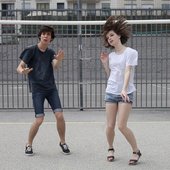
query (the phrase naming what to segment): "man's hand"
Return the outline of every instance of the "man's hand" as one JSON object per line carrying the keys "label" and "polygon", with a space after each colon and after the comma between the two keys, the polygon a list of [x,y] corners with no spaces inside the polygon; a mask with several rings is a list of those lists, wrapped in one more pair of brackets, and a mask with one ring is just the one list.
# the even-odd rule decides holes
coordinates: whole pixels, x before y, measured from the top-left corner
{"label": "man's hand", "polygon": [[23,68],[22,73],[22,74],[26,75],[30,73],[33,69],[34,68]]}
{"label": "man's hand", "polygon": [[53,68],[58,69],[59,66],[61,62],[64,58],[64,54],[63,50],[60,49],[56,55],[54,57],[53,64]]}
{"label": "man's hand", "polygon": [[64,58],[64,51],[60,49],[56,55],[55,54],[55,59],[59,61],[62,61]]}

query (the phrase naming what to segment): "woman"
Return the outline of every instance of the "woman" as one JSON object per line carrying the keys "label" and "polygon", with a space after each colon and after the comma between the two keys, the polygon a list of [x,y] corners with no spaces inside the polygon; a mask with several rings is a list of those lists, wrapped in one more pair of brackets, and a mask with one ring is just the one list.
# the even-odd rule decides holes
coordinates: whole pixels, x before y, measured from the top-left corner
{"label": "woman", "polygon": [[132,108],[133,98],[133,92],[136,90],[133,82],[134,76],[134,68],[137,64],[138,56],[138,52],[130,47],[126,47],[125,44],[130,36],[130,30],[124,17],[120,17],[116,19],[112,16],[107,19],[107,20],[103,27],[103,35],[105,46],[114,50],[109,54],[102,52],[100,58],[108,78],[105,97],[106,107],[106,114],[107,122],[106,133],[108,145],[108,151],[107,160],[111,162],[114,160],[114,149],[113,145],[115,133],[115,127],[117,114],[118,112],[118,128],[125,137],[128,142],[132,148],[132,156],[129,161],[129,165],[136,165],[141,155],[141,153],[137,145],[135,137],[133,133],[127,126],[128,117],[130,112]]}

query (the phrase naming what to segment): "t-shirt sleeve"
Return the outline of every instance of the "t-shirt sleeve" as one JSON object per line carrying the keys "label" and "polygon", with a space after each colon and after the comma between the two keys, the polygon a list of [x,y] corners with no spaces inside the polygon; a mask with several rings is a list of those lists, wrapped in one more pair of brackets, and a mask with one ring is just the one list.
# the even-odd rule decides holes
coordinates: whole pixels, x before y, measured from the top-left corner
{"label": "t-shirt sleeve", "polygon": [[33,56],[33,46],[32,48],[28,47],[29,48],[24,49],[20,55],[20,57],[19,58],[24,61],[24,63],[28,64],[31,59]]}
{"label": "t-shirt sleeve", "polygon": [[50,54],[51,58],[50,56],[51,60],[52,62],[54,58],[55,60],[55,55],[56,55],[55,51],[52,49],[50,49]]}
{"label": "t-shirt sleeve", "polygon": [[126,62],[126,66],[134,66],[138,65],[138,52],[135,50],[132,51],[132,52],[128,54]]}

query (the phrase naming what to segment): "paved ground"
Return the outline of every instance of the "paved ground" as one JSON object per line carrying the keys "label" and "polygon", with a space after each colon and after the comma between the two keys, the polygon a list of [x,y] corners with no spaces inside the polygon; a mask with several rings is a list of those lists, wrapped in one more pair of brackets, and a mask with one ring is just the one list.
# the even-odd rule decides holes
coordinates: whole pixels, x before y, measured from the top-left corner
{"label": "paved ground", "polygon": [[131,154],[131,151],[129,146],[118,130],[116,128],[115,149],[116,150],[115,157],[116,157],[115,162],[111,163],[106,161],[107,148],[105,136],[105,114],[104,110],[87,110],[83,111],[73,110],[65,110],[65,116],[67,128],[67,141],[73,154],[67,156],[62,154],[58,145],[59,141],[58,136],[56,133],[54,118],[50,111],[48,109],[47,111],[44,124],[42,125],[34,142],[34,147],[35,155],[30,157],[24,155],[24,147],[27,137],[27,133],[33,119],[33,113],[30,111],[1,110],[0,113],[0,159],[0,169],[3,170],[47,170],[111,170],[115,169],[124,170],[134,169],[141,170],[170,170],[170,164],[169,160],[170,154],[170,114],[169,110],[133,110],[133,111],[129,120],[129,127],[132,128],[138,140],[138,144],[143,154],[139,164],[135,167],[131,167],[127,165],[129,159]]}

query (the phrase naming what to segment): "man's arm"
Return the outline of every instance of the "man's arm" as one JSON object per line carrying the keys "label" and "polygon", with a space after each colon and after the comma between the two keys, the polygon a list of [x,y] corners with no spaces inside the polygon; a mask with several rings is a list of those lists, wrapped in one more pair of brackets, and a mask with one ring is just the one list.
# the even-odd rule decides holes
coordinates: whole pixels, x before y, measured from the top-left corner
{"label": "man's arm", "polygon": [[17,72],[20,74],[24,74],[25,75],[29,74],[29,72],[30,72],[34,69],[32,68],[27,68],[25,63],[23,63],[25,62],[21,60],[21,61],[18,66],[17,68]]}
{"label": "man's arm", "polygon": [[56,54],[54,59],[53,60],[52,65],[53,63],[53,67],[54,69],[58,69],[58,68],[61,62],[64,58],[64,52],[62,50],[58,50],[60,51]]}
{"label": "man's arm", "polygon": [[54,69],[58,69],[61,62],[60,60],[54,59],[52,63],[53,63],[53,67]]}

